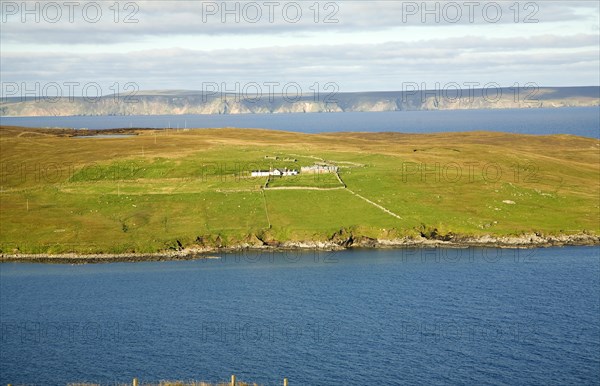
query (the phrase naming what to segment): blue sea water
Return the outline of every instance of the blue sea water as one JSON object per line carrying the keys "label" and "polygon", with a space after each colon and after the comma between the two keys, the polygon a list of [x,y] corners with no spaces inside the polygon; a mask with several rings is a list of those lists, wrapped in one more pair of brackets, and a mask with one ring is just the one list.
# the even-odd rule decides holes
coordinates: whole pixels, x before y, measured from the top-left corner
{"label": "blue sea water", "polygon": [[62,117],[0,117],[0,124],[33,127],[61,127],[99,129],[136,127],[151,128],[195,128],[218,127],[259,128],[310,133],[345,131],[427,133],[449,131],[453,132],[482,130],[529,134],[568,134],[600,138],[600,107],[574,107],[566,108],[437,111],[363,112],[331,113],[283,114],[202,115],[134,116],[84,116]]}
{"label": "blue sea water", "polygon": [[1,345],[0,350],[0,383],[50,385],[78,381],[109,383],[130,381],[134,376],[145,382],[166,379],[219,381],[236,374],[238,379],[278,386],[286,376],[292,385],[348,385],[443,384],[596,385],[600,383],[600,256],[595,246],[524,250],[488,249],[413,249],[330,252],[238,253],[211,260],[76,265],[0,264]]}

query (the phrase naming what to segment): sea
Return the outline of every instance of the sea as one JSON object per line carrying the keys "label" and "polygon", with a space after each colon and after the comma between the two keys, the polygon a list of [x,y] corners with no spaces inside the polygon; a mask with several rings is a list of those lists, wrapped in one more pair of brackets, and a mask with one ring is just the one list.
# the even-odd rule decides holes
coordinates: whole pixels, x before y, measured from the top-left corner
{"label": "sea", "polygon": [[546,135],[555,134],[568,134],[596,138],[600,138],[600,106],[592,107],[539,108],[533,109],[456,110],[450,111],[437,110],[425,111],[371,112],[317,113],[212,115],[110,116],[28,117],[0,117],[0,124],[33,127],[64,127],[80,129],[145,128],[177,129],[234,127],[239,128],[259,128],[308,133],[319,133],[343,131],[348,132],[385,132],[424,133],[474,131],[498,131],[514,133]]}
{"label": "sea", "polygon": [[238,380],[266,385],[282,385],[285,377],[291,385],[600,385],[600,259],[598,247],[565,247],[541,249],[401,249],[283,252],[236,252],[205,260],[72,265],[0,263],[0,301],[1,307],[0,384],[54,385],[81,382],[112,385],[130,383],[135,376],[142,384],[164,380],[226,382],[235,374]]}
{"label": "sea", "polygon": [[[226,382],[235,374],[238,380],[265,385],[282,385],[285,377],[291,385],[596,385],[600,384],[600,251],[598,247],[568,247],[537,249],[355,249],[344,251],[235,252],[203,260],[69,265],[61,264],[0,263],[0,384],[55,385],[85,382],[104,385],[129,384],[135,376],[143,384],[164,380]],[[421,133],[452,131],[488,130],[532,134],[569,134],[600,138],[599,108],[563,108],[555,109],[269,115],[1,118],[1,124],[10,125],[87,128],[144,127],[166,128],[219,127],[255,127],[311,133],[338,131],[391,131]]]}

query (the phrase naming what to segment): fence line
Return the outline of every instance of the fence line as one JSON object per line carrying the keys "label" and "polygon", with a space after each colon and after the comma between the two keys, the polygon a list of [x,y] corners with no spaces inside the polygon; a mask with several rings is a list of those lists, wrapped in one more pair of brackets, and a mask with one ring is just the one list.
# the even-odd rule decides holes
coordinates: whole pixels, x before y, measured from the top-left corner
{"label": "fence line", "polygon": [[[238,384],[235,375],[231,375],[231,379],[230,386],[237,386]],[[132,386],[139,386],[139,382],[138,378],[133,378],[132,382]],[[283,386],[288,386],[288,380],[289,379],[285,378],[283,380]],[[9,386],[13,386],[10,383],[6,385]]]}
{"label": "fence line", "polygon": [[[236,375],[232,374],[231,377],[231,379],[230,386],[236,386],[238,385]],[[139,382],[138,378],[133,378],[132,385],[133,386],[139,386]],[[289,379],[285,378],[283,380],[283,386],[289,386],[288,384],[288,380]],[[6,385],[9,386],[11,386],[11,384]]]}
{"label": "fence line", "polygon": [[357,197],[378,208],[392,216],[397,218],[398,219],[402,219],[402,217],[382,206],[351,190],[349,189],[345,189],[349,192]]}

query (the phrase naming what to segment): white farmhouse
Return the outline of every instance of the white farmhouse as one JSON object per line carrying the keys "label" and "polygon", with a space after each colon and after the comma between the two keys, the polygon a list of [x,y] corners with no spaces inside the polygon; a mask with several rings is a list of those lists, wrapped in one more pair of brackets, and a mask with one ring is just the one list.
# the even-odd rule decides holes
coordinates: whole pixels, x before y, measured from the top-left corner
{"label": "white farmhouse", "polygon": [[291,170],[285,169],[282,171],[280,170],[282,176],[290,176],[297,175],[298,173],[298,171],[294,169],[295,170]]}
{"label": "white farmhouse", "polygon": [[270,171],[266,170],[255,170],[251,171],[251,176],[254,177],[262,177],[271,176]]}
{"label": "white farmhouse", "polygon": [[281,169],[274,168],[276,169],[264,170],[255,170],[251,171],[251,176],[254,177],[258,177],[277,176],[281,177],[282,176],[288,176],[297,175],[298,171],[294,169],[295,170],[288,170],[287,168]]}

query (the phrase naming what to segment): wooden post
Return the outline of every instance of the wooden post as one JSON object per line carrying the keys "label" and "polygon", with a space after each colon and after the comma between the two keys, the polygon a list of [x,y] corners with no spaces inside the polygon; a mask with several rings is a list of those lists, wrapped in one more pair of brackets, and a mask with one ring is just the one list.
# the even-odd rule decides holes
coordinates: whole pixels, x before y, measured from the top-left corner
{"label": "wooden post", "polygon": [[132,385],[133,386],[138,386],[138,380],[137,378],[133,378]]}
{"label": "wooden post", "polygon": [[237,376],[233,375],[231,377],[231,386],[235,386],[236,384],[236,377]]}
{"label": "wooden post", "polygon": [[284,386],[288,386],[288,379],[286,378],[284,378],[283,383]]}

